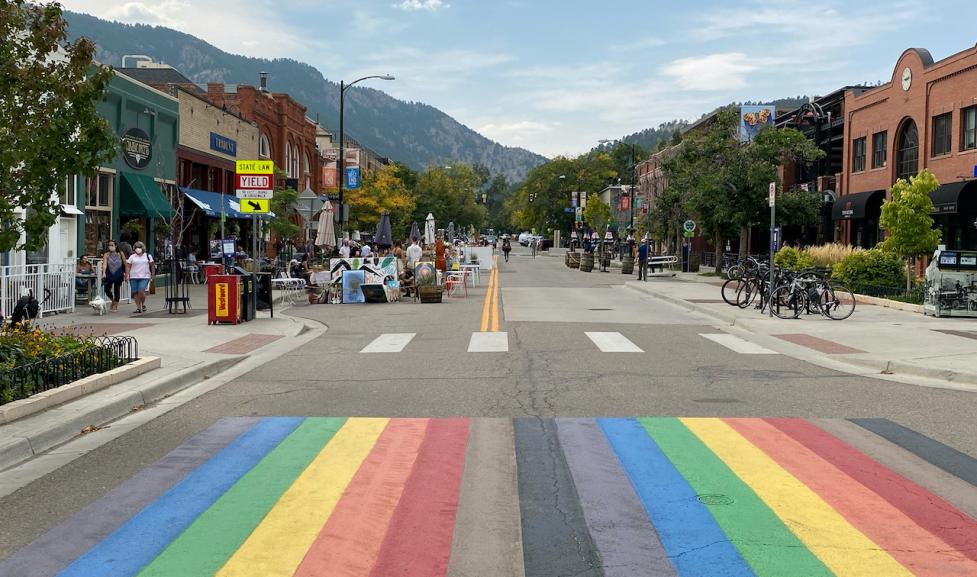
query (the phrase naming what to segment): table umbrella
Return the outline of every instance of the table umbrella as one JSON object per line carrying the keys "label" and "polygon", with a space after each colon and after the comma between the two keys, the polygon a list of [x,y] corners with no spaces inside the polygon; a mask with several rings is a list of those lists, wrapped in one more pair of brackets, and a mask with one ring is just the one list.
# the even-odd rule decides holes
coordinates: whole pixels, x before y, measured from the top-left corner
{"label": "table umbrella", "polygon": [[412,224],[408,238],[412,241],[416,240],[420,240],[421,236],[420,234],[418,225],[415,220]]}
{"label": "table umbrella", "polygon": [[429,245],[433,245],[436,239],[435,238],[436,233],[435,224],[435,220],[433,214],[429,213],[426,218],[425,223],[425,230],[424,239],[425,243]]}
{"label": "table umbrella", "polygon": [[330,202],[327,199],[320,213],[317,231],[316,243],[315,244],[329,250],[336,246],[336,240],[334,220],[334,210]]}
{"label": "table umbrella", "polygon": [[382,248],[388,248],[392,246],[392,236],[389,212],[383,209],[377,229],[377,234],[374,241],[376,246]]}

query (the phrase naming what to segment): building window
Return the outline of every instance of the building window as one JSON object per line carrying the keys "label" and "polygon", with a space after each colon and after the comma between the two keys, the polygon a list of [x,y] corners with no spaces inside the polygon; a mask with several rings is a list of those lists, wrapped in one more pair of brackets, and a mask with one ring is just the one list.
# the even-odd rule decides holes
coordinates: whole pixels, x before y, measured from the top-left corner
{"label": "building window", "polygon": [[294,177],[292,170],[292,146],[290,143],[286,143],[286,149],[285,164],[286,176],[290,178]]}
{"label": "building window", "polygon": [[873,148],[872,169],[886,167],[887,157],[887,131],[882,131],[884,132],[875,133],[872,140]]}
{"label": "building window", "polygon": [[961,150],[969,150],[977,148],[977,105],[961,110],[961,125],[962,129],[961,140]]}
{"label": "building window", "polygon": [[860,172],[865,170],[866,152],[866,136],[853,140],[853,143],[852,172]]}
{"label": "building window", "polygon": [[310,159],[308,153],[306,153],[303,158],[304,158],[304,174],[308,176],[309,175],[311,174],[310,161]]}
{"label": "building window", "polygon": [[270,143],[268,137],[264,134],[261,134],[259,140],[259,156],[263,158],[271,158]]}
{"label": "building window", "polygon": [[907,180],[911,177],[916,175],[918,171],[919,143],[917,127],[914,120],[910,119],[905,122],[897,143],[897,178]]}
{"label": "building window", "polygon": [[59,200],[62,205],[71,206],[76,206],[76,177],[73,175],[66,177],[64,182],[59,188]]}
{"label": "building window", "polygon": [[933,137],[932,156],[938,156],[945,155],[951,152],[952,117],[952,113],[946,113],[933,117]]}
{"label": "building window", "polygon": [[114,181],[114,175],[109,173],[98,173],[95,177],[88,179],[86,195],[85,232],[85,255],[101,255],[106,249],[106,242],[110,239],[112,218],[112,204]]}

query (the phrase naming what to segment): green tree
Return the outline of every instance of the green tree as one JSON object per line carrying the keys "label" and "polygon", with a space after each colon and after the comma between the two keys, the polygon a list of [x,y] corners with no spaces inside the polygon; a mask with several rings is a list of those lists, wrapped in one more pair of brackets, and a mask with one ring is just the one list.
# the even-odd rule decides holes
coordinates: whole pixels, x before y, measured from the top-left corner
{"label": "green tree", "polygon": [[527,178],[511,197],[508,206],[514,226],[548,233],[555,229],[567,231],[573,226],[574,215],[564,210],[571,205],[571,192],[585,191],[592,198],[610,182],[616,180],[619,174],[609,153],[597,150],[572,159],[560,156],[532,170]]}
{"label": "green tree", "polygon": [[[0,252],[15,249],[37,249],[45,244],[48,231],[60,213],[59,201],[51,195],[74,174],[93,175],[96,167],[114,158],[117,143],[106,121],[98,116],[95,105],[102,99],[112,71],[94,65],[95,44],[86,38],[68,43],[66,23],[59,4],[37,4],[21,0],[3,0],[0,4],[0,156],[0,233]],[[30,208],[22,217],[16,213],[20,207]],[[20,238],[25,231],[27,241],[21,245]]]}
{"label": "green tree", "polygon": [[477,230],[484,225],[486,214],[485,206],[476,202],[476,197],[481,187],[481,179],[472,167],[462,164],[456,164],[450,167],[432,166],[418,176],[417,183],[414,191],[416,204],[414,211],[414,219],[422,223],[428,213],[433,214],[439,223],[447,224],[452,221],[459,226],[474,226]]}
{"label": "green tree", "polygon": [[[275,216],[268,221],[268,228],[273,234],[276,241],[283,240],[289,240],[296,243],[300,242],[302,229],[298,224],[301,220],[295,207],[299,195],[297,191],[291,188],[276,187],[270,202],[270,210]],[[276,170],[275,179],[276,183],[282,183],[286,180],[284,171]]]}
{"label": "green tree", "polygon": [[364,177],[361,188],[347,191],[346,200],[350,206],[350,217],[351,227],[363,231],[371,231],[376,229],[382,211],[386,209],[390,214],[392,232],[395,240],[407,236],[415,208],[415,200],[411,192],[399,177],[400,172],[396,166],[388,165],[369,173]]}
{"label": "green tree", "polygon": [[513,192],[513,189],[505,175],[497,175],[490,182],[484,192],[487,203],[487,226],[500,231],[507,229],[510,223],[511,215],[507,201]]}
{"label": "green tree", "polygon": [[611,220],[612,216],[610,206],[595,196],[592,198],[588,198],[587,204],[583,212],[583,216],[586,223],[593,229],[603,234],[604,229]]}
{"label": "green tree", "polygon": [[939,188],[939,183],[935,176],[927,168],[914,177],[910,177],[909,182],[901,178],[892,186],[891,197],[883,203],[880,219],[880,226],[888,233],[882,244],[883,249],[899,256],[905,260],[907,290],[911,289],[912,275],[912,263],[915,258],[933,252],[940,241],[941,233],[938,229],[933,229],[933,219],[930,215],[933,209],[930,192]]}

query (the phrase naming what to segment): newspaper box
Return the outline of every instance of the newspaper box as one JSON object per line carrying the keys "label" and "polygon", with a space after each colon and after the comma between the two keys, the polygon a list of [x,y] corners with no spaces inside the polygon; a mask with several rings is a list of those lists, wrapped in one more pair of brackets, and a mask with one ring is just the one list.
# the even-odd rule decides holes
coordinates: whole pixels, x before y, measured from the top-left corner
{"label": "newspaper box", "polygon": [[207,278],[208,304],[208,324],[226,323],[237,324],[242,321],[241,309],[242,305],[241,293],[242,287],[240,276],[236,275],[213,275]]}

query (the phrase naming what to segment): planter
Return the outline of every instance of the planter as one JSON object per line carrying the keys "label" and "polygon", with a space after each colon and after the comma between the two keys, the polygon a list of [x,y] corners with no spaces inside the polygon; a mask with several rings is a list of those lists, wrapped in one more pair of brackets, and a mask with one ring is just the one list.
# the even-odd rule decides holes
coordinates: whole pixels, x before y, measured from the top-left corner
{"label": "planter", "polygon": [[581,261],[581,254],[577,252],[568,252],[567,255],[568,266],[571,268],[579,268]]}
{"label": "planter", "polygon": [[442,302],[442,298],[443,292],[440,286],[420,286],[418,289],[419,300],[423,303],[438,303]]}
{"label": "planter", "polygon": [[593,253],[583,254],[580,258],[579,269],[583,272],[591,272],[594,267],[594,257]]}
{"label": "planter", "polygon": [[634,258],[631,256],[625,256],[622,260],[622,274],[629,275],[633,274],[634,264]]}

